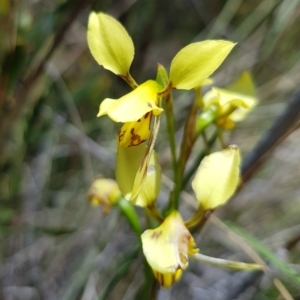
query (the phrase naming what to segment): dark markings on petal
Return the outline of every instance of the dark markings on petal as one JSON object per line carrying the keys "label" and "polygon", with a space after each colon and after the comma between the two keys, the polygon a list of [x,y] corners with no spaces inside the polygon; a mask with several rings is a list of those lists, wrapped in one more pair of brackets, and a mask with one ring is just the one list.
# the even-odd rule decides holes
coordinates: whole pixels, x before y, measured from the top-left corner
{"label": "dark markings on petal", "polygon": [[147,102],[148,107],[152,108],[152,104],[149,102]]}
{"label": "dark markings on petal", "polygon": [[138,119],[137,122],[141,122],[141,119]]}
{"label": "dark markings on petal", "polygon": [[149,115],[149,112],[147,112],[144,116],[144,117],[146,120]]}
{"label": "dark markings on petal", "polygon": [[158,231],[154,231],[152,235],[151,234],[151,238],[156,239],[158,239],[162,233],[162,230]]}
{"label": "dark markings on petal", "polygon": [[126,131],[122,131],[123,132],[120,132],[119,137],[119,141],[120,143],[123,139]]}
{"label": "dark markings on petal", "polygon": [[138,145],[143,142],[145,141],[141,139],[140,135],[134,133],[134,128],[130,131],[131,135],[131,139],[130,146]]}

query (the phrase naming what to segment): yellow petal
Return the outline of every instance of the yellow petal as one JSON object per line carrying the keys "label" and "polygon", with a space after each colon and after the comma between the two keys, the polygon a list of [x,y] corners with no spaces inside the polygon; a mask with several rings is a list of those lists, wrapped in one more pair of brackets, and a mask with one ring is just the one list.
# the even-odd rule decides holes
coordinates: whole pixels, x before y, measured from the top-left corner
{"label": "yellow petal", "polygon": [[119,138],[119,142],[121,146],[127,147],[132,146],[136,146],[140,144],[148,139],[150,135],[150,128],[152,116],[152,113],[149,112],[136,122],[132,122],[124,123],[120,131]]}
{"label": "yellow petal", "polygon": [[134,204],[140,206],[144,207],[151,206],[156,200],[160,191],[161,183],[161,169],[158,163],[157,156],[153,150],[150,160],[147,171],[146,176],[140,191],[137,196],[133,199],[131,199],[131,195],[136,175],[141,163],[144,159],[145,154],[146,150],[146,146],[141,144],[141,145],[133,147],[126,148],[122,146],[118,145],[117,159],[116,164],[116,179],[119,185],[121,191],[125,198]]}
{"label": "yellow petal", "polygon": [[88,22],[88,30],[87,35],[88,45],[91,52],[96,61],[106,69],[116,74],[125,76],[129,71],[134,55],[134,46],[132,40],[123,26],[115,19],[110,16],[103,13],[99,13],[91,12]]}
{"label": "yellow petal", "polygon": [[209,40],[201,42],[193,43],[185,47],[176,54],[171,63],[170,72],[170,79],[171,83],[174,88],[188,90],[200,85],[206,79],[218,68],[228,55],[234,46],[235,44],[229,41],[217,40]]}
{"label": "yellow petal", "polygon": [[122,123],[137,121],[148,112],[152,111],[155,116],[159,114],[164,110],[157,106],[157,97],[158,86],[156,82],[152,80],[149,80],[139,86],[131,92],[122,97],[118,99],[111,99],[107,98],[101,103],[99,112],[97,116],[99,117],[106,114],[115,122],[124,122]]}
{"label": "yellow petal", "polygon": [[225,204],[235,191],[238,185],[239,179],[240,156],[239,149],[233,145],[222,151],[213,153],[205,157],[201,163],[198,169],[192,184],[193,189],[199,202],[204,210],[209,210],[214,209],[219,206]]}
{"label": "yellow petal", "polygon": [[143,249],[144,254],[158,281],[165,287],[169,287],[174,281],[178,280],[181,274],[178,270],[184,270],[188,265],[188,254],[193,254],[199,250],[191,247],[195,246],[194,240],[192,236],[185,226],[183,220],[178,212],[175,211],[170,214],[160,226],[155,229],[146,230],[141,236]]}
{"label": "yellow petal", "polygon": [[219,93],[220,100],[220,104],[223,105],[234,99],[242,100],[245,105],[240,106],[230,115],[230,119],[235,122],[243,120],[252,109],[257,105],[258,101],[255,90],[254,84],[251,76],[248,72],[244,72],[233,84],[225,88],[214,88],[215,92]]}

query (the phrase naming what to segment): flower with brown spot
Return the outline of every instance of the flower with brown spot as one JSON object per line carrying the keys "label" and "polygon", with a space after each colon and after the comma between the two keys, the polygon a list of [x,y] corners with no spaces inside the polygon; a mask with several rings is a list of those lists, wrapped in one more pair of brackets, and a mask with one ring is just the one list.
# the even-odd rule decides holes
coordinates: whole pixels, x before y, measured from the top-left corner
{"label": "flower with brown spot", "polygon": [[183,271],[188,265],[188,255],[193,255],[199,251],[199,249],[195,248],[195,243],[191,234],[185,226],[182,218],[179,212],[173,211],[158,228],[147,230],[141,235],[144,254],[149,264],[153,271],[155,277],[163,287],[168,288],[181,277]]}

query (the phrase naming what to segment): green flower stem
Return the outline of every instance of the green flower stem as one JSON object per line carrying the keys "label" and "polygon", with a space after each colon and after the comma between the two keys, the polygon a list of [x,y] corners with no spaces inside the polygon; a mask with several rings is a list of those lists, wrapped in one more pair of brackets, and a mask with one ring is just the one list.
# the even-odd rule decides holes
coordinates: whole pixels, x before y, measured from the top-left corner
{"label": "green flower stem", "polygon": [[197,210],[193,216],[190,219],[185,222],[185,226],[188,228],[189,228],[193,227],[197,225],[201,222],[204,217],[206,212],[199,206]]}
{"label": "green flower stem", "polygon": [[138,87],[138,85],[134,79],[129,72],[125,75],[127,76],[120,75],[120,77],[124,79],[130,86],[133,90],[134,89]]}
{"label": "green flower stem", "polygon": [[216,258],[208,256],[198,253],[197,253],[191,257],[198,261],[202,263],[204,263],[218,267],[222,267],[234,269],[239,270],[247,270],[251,271],[258,270],[264,270],[265,267],[263,265],[246,263],[235,261],[226,260],[218,258]]}
{"label": "green flower stem", "polygon": [[191,108],[189,115],[185,124],[185,126],[183,136],[178,164],[179,164],[178,168],[181,175],[182,176],[183,175],[186,163],[191,153],[192,148],[197,138],[196,125],[196,120],[199,108],[196,102],[194,102]]}
{"label": "green flower stem", "polygon": [[217,125],[216,124],[217,134],[218,140],[219,140],[221,145],[223,149],[227,148],[227,146],[224,140],[223,134],[223,130]]}
{"label": "green flower stem", "polygon": [[153,205],[146,207],[146,209],[149,215],[160,223],[162,223],[164,220],[164,218],[157,209],[154,204]]}
{"label": "green flower stem", "polygon": [[194,89],[195,95],[195,100],[198,106],[203,110],[204,106],[203,98],[201,90],[201,88],[196,88]]}
{"label": "green flower stem", "polygon": [[199,108],[196,98],[190,110],[190,112],[185,125],[184,131],[178,163],[177,172],[175,178],[175,185],[173,193],[173,208],[178,210],[179,200],[179,196],[182,189],[182,180],[187,160],[191,154],[192,148],[197,138],[196,127],[197,116]]}
{"label": "green flower stem", "polygon": [[173,83],[169,82],[162,91],[158,92],[158,96],[163,97],[168,95],[172,89],[173,87],[172,88],[172,84]]}
{"label": "green flower stem", "polygon": [[207,138],[207,136],[204,130],[202,133],[201,131],[201,136],[203,140],[205,147],[206,156],[207,154],[208,156],[211,152],[211,146]]}
{"label": "green flower stem", "polygon": [[171,152],[172,162],[172,166],[174,175],[174,179],[177,173],[178,166],[177,165],[176,151],[175,134],[175,124],[174,119],[173,104],[173,100],[172,95],[170,92],[165,98],[163,102],[164,104],[164,108],[166,116],[169,143]]}
{"label": "green flower stem", "polygon": [[[192,167],[190,168],[185,176],[182,181],[182,189],[184,189],[191,178],[196,171],[198,167],[202,160],[207,154],[206,150],[205,150],[201,152],[200,153],[196,159]],[[211,148],[215,142],[217,138],[217,133],[216,133],[208,140],[207,145],[207,147]]]}
{"label": "green flower stem", "polygon": [[132,204],[123,197],[121,197],[117,200],[117,204],[121,212],[127,220],[129,224],[134,231],[137,235],[139,238],[140,234],[141,236],[142,230],[140,223],[139,218]]}

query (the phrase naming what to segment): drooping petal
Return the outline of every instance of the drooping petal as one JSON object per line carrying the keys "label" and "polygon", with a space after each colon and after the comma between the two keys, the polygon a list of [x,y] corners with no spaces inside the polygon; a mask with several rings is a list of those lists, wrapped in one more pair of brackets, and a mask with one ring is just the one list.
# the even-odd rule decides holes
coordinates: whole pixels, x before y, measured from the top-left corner
{"label": "drooping petal", "polygon": [[202,161],[200,165],[193,181],[192,186],[198,201],[204,210],[211,210],[226,203],[233,194],[238,186],[239,180],[240,154],[239,155],[239,149],[233,145],[221,151],[213,153],[205,157]]}
{"label": "drooping petal", "polygon": [[188,90],[200,86],[202,82],[206,79],[218,68],[228,55],[234,46],[235,44],[229,41],[217,40],[208,40],[201,42],[193,43],[180,50],[172,60],[170,70],[170,81],[173,88]]}
{"label": "drooping petal", "polygon": [[149,80],[139,86],[131,92],[122,97],[118,99],[111,99],[107,98],[101,103],[99,112],[97,116],[99,117],[107,114],[113,121],[118,122],[124,122],[122,123],[137,121],[148,112],[152,111],[155,116],[159,114],[164,110],[157,106],[157,98],[158,86],[156,82],[152,80]]}
{"label": "drooping petal", "polygon": [[185,226],[180,214],[176,211],[175,211],[170,214],[160,226],[155,229],[146,230],[141,236],[143,249],[144,254],[150,266],[153,270],[155,276],[162,286],[166,288],[179,279],[183,270],[188,266],[188,254],[192,255],[198,252],[199,250],[195,248],[195,243],[193,237]]}
{"label": "drooping petal", "polygon": [[144,181],[140,191],[136,197],[132,199],[131,198],[132,191],[136,175],[141,163],[144,159],[146,150],[146,146],[141,144],[137,146],[128,148],[118,145],[117,159],[116,164],[116,179],[119,185],[121,191],[124,197],[132,203],[139,206],[146,207],[151,206],[156,200],[160,191],[161,183],[161,169],[158,163],[157,156],[153,150],[150,160],[147,171],[146,179]]}
{"label": "drooping petal", "polygon": [[152,112],[149,112],[136,122],[132,122],[124,123],[124,124],[121,128],[119,136],[119,141],[120,145],[125,147],[136,146],[140,144],[148,139],[150,135],[150,128],[152,116]]}
{"label": "drooping petal", "polygon": [[106,69],[118,75],[126,76],[128,74],[134,55],[134,46],[132,40],[123,26],[117,20],[110,16],[103,13],[99,13],[91,12],[88,22],[88,30],[87,35],[88,45],[91,52],[96,61]]}

